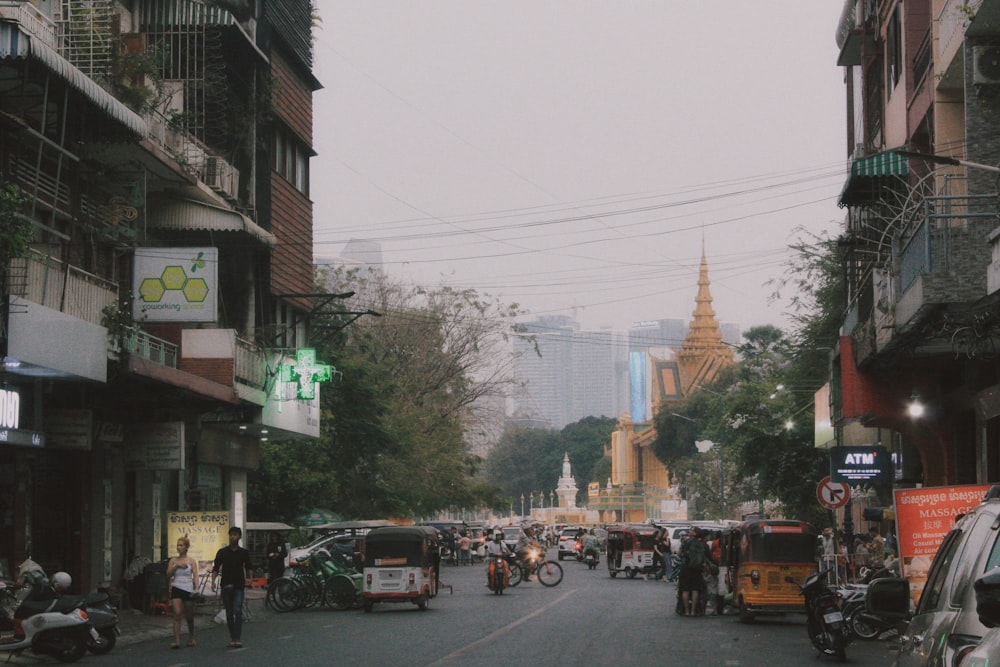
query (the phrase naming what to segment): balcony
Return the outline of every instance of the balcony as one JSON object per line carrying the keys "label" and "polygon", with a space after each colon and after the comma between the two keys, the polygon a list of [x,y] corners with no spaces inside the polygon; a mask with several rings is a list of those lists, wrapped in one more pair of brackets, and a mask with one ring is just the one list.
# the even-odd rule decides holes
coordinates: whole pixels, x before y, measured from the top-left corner
{"label": "balcony", "polygon": [[896,327],[907,328],[919,323],[921,313],[938,304],[971,303],[985,295],[987,270],[990,264],[990,248],[984,241],[996,226],[995,195],[968,195],[964,196],[929,197],[925,200],[922,219],[909,236],[896,243],[899,293],[895,294],[894,314]]}
{"label": "balcony", "polygon": [[172,368],[177,368],[178,354],[178,349],[175,344],[147,333],[134,326],[124,337],[122,344],[125,351],[148,361]]}
{"label": "balcony", "polygon": [[11,294],[96,325],[102,325],[103,309],[118,301],[118,285],[47,255],[33,250],[29,256],[12,260],[10,271],[10,290]]}

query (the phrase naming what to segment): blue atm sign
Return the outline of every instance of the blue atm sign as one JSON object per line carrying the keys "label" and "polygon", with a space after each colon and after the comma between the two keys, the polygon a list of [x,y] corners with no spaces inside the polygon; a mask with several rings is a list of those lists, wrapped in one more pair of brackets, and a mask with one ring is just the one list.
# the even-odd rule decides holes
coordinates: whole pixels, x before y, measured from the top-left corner
{"label": "blue atm sign", "polygon": [[890,481],[891,461],[886,448],[882,446],[838,446],[830,448],[830,474],[832,481],[851,484],[866,483],[881,483]]}

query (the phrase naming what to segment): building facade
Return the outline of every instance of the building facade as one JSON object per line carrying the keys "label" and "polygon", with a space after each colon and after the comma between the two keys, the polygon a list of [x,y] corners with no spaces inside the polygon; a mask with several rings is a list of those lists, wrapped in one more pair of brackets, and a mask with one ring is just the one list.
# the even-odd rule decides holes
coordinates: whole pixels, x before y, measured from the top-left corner
{"label": "building facade", "polygon": [[849,299],[833,364],[830,398],[837,444],[883,444],[892,450],[896,484],[934,486],[995,481],[1000,473],[1000,389],[996,357],[1000,331],[1000,229],[997,225],[997,179],[1000,150],[996,121],[1000,108],[1000,2],[943,0],[852,0],[845,3],[837,34],[848,105],[846,148],[850,165],[839,203],[847,210],[841,244],[845,249]]}
{"label": "building facade", "polygon": [[[258,465],[260,441],[319,435],[319,412],[314,380],[323,374],[306,352],[309,315],[315,302],[312,261],[312,205],[309,195],[313,93],[311,4],[301,0],[209,4],[184,0],[40,0],[36,2],[0,2],[0,184],[6,198],[0,211],[2,312],[0,316],[0,381],[5,417],[0,458],[0,562],[10,572],[28,553],[47,570],[69,570],[81,591],[118,585],[133,558],[158,561],[173,552],[167,540],[170,511],[197,511],[209,521],[246,523],[247,473]],[[14,230],[24,231],[27,249],[9,245]]]}

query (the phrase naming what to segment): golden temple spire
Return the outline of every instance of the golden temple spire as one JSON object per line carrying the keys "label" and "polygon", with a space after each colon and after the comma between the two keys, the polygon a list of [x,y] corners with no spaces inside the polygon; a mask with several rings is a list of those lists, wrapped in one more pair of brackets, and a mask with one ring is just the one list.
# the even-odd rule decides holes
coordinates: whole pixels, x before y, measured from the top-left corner
{"label": "golden temple spire", "polygon": [[701,260],[695,308],[688,332],[677,355],[682,384],[685,393],[689,393],[693,387],[712,382],[722,368],[733,362],[733,351],[723,340],[721,329],[712,305],[713,300],[709,288],[708,267],[703,236]]}

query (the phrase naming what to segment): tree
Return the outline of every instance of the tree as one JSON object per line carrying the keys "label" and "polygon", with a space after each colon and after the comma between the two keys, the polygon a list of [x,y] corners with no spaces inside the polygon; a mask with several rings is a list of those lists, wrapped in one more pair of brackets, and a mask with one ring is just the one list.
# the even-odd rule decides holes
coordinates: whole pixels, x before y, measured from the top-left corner
{"label": "tree", "polygon": [[604,417],[587,417],[564,427],[560,432],[550,429],[517,427],[506,430],[486,460],[485,471],[486,479],[501,487],[503,496],[520,499],[521,492],[526,494],[537,491],[547,492],[555,489],[562,472],[563,457],[569,455],[579,492],[584,493],[588,482],[606,479],[609,462],[604,456],[604,448],[617,424],[615,419]]}
{"label": "tree", "polygon": [[349,518],[367,518],[428,516],[444,509],[500,504],[496,489],[477,480],[478,458],[469,453],[465,434],[481,428],[488,399],[506,395],[512,380],[512,359],[499,350],[518,310],[466,290],[415,288],[391,281],[382,274],[333,270],[322,275],[322,288],[332,293],[354,292],[358,303],[370,317],[352,318],[342,310],[326,310],[316,314],[314,343],[320,357],[336,367],[336,381],[321,390],[321,436],[317,443],[293,443],[263,448],[261,471],[252,477],[255,498],[259,494],[278,498],[281,506],[270,509],[287,518],[311,506],[329,506]]}

